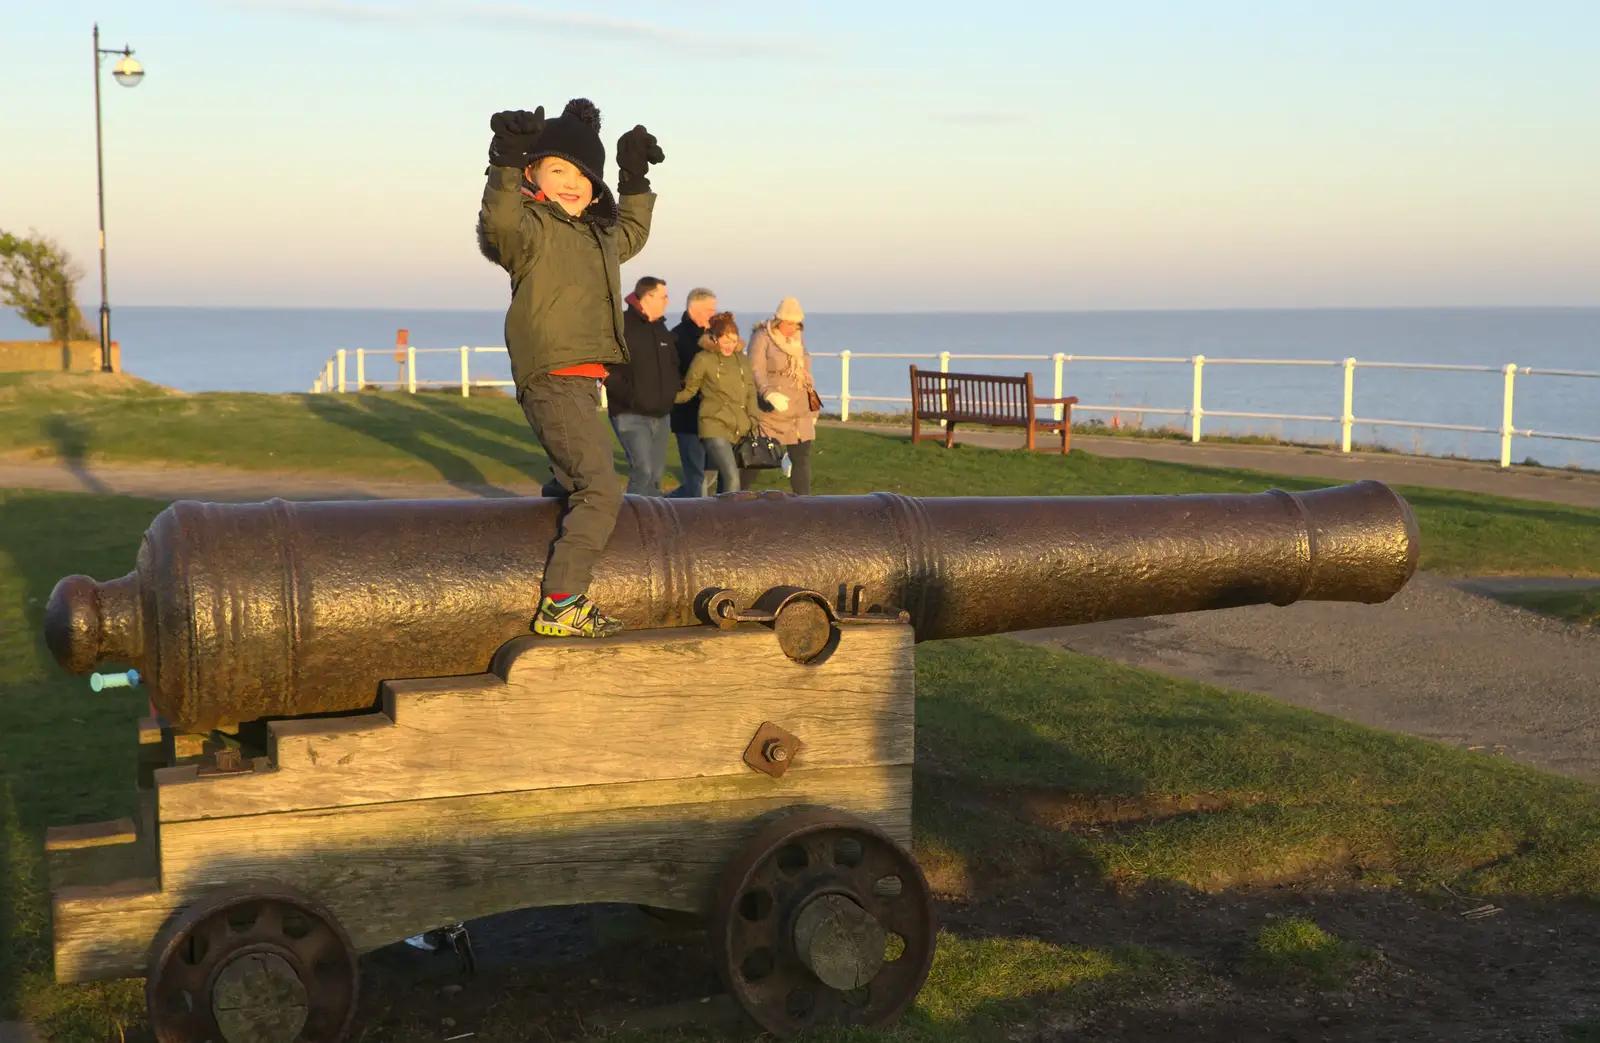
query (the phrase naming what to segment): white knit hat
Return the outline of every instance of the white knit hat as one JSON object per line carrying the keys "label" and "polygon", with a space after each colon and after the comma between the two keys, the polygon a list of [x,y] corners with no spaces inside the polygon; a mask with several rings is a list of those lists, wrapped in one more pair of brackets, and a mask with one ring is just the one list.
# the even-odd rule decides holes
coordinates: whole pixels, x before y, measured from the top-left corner
{"label": "white knit hat", "polygon": [[786,297],[779,303],[774,316],[777,321],[801,323],[804,321],[804,313],[797,299],[793,297]]}

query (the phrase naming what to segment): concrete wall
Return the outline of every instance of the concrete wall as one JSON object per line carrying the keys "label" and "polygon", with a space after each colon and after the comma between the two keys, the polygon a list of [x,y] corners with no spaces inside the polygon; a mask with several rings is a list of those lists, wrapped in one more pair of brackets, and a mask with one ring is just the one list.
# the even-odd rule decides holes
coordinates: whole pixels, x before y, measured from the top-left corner
{"label": "concrete wall", "polygon": [[[65,347],[57,341],[0,341],[0,372],[80,371],[98,371],[100,367],[100,346],[98,340],[70,341]],[[120,346],[114,340],[111,344],[111,359],[113,370],[120,373]]]}

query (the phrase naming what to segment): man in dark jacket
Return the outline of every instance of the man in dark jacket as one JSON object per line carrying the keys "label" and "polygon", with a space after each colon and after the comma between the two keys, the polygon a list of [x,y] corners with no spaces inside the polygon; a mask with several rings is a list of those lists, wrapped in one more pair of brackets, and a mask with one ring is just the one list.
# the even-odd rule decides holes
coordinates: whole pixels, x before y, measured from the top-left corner
{"label": "man in dark jacket", "polygon": [[[676,439],[682,464],[682,486],[671,495],[675,497],[697,497],[705,495],[706,461],[704,446],[699,436],[699,396],[686,403],[676,406],[671,413],[671,429]],[[717,298],[711,290],[697,287],[688,294],[682,320],[672,331],[676,338],[678,370],[681,379],[700,350],[699,340],[706,332],[710,318],[717,312]]]}
{"label": "man in dark jacket", "polygon": [[630,361],[610,367],[605,383],[609,418],[628,459],[630,472],[626,492],[633,495],[660,496],[669,438],[669,416],[681,383],[676,339],[663,320],[669,302],[665,281],[648,275],[637,281],[622,323]]}

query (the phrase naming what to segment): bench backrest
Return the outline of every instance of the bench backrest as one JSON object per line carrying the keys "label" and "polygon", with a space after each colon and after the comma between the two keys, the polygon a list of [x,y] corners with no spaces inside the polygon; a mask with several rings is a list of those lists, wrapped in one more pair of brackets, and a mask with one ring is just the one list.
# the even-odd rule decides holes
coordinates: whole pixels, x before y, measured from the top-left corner
{"label": "bench backrest", "polygon": [[1029,405],[1033,398],[1032,375],[1010,376],[923,371],[912,365],[913,409],[919,418],[993,424],[1023,424],[1030,413]]}

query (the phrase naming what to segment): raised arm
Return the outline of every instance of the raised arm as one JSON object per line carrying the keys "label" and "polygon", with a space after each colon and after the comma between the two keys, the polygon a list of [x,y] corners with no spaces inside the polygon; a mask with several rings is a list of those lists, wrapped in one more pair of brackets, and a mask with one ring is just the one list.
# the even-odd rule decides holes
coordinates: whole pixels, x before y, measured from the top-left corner
{"label": "raised arm", "polygon": [[528,261],[538,238],[538,217],[524,203],[521,187],[523,172],[543,130],[544,118],[542,105],[534,112],[504,111],[494,115],[489,122],[494,133],[489,152],[489,165],[477,227],[480,251],[487,258],[513,273]]}
{"label": "raised arm", "polygon": [[524,197],[521,192],[522,170],[490,165],[477,226],[480,253],[513,274],[532,259],[539,236],[539,220],[531,208],[524,205]]}
{"label": "raised arm", "polygon": [[619,217],[617,225],[619,263],[626,263],[642,251],[648,239],[653,209],[657,196],[652,192],[619,195]]}
{"label": "raised arm", "polygon": [[618,195],[619,199],[618,244],[619,261],[624,264],[640,252],[647,241],[656,197],[650,186],[648,175],[650,165],[664,162],[664,155],[655,138],[641,124],[619,137],[616,153],[619,170]]}

